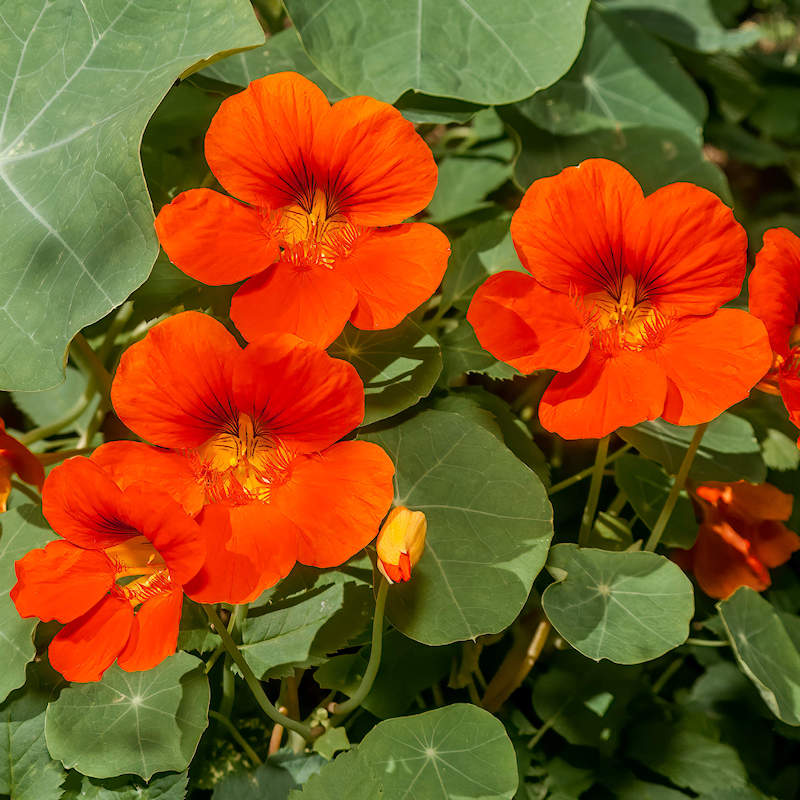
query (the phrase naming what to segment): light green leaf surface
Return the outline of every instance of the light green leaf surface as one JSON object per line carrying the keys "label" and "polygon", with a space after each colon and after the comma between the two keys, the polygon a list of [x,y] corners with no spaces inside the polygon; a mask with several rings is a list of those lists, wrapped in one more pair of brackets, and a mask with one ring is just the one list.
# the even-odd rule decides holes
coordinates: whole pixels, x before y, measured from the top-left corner
{"label": "light green leaf surface", "polygon": [[331,760],[337,752],[350,749],[350,744],[345,727],[333,727],[321,736],[314,740],[313,747],[314,751],[327,760]]}
{"label": "light green leaf surface", "polygon": [[[695,481],[732,481],[743,479],[756,483],[766,480],[766,469],[753,428],[746,420],[729,413],[725,413],[710,423],[701,441],[688,476]],[[642,455],[662,464],[669,474],[676,475],[694,433],[695,427],[684,427],[673,425],[662,420],[642,422],[634,428],[622,428],[617,432],[624,440],[634,445]]]}
{"label": "light green leaf surface", "polygon": [[442,355],[437,341],[408,316],[396,327],[387,331],[366,331],[358,329],[349,324],[328,350],[331,355],[351,362],[365,385],[365,424],[370,424],[394,415],[414,405],[431,391],[442,371]]}
{"label": "light green leaf surface", "polygon": [[705,96],[681,66],[669,49],[625,16],[593,8],[587,17],[587,33],[581,53],[570,71],[555,84],[519,104],[523,113],[540,126],[555,134],[583,134],[598,128],[618,129],[639,126],[673,128],[702,145],[702,126],[707,113]]}
{"label": "light green leaf surface", "polygon": [[34,618],[22,619],[8,594],[17,581],[14,563],[29,551],[43,546],[49,541],[56,538],[37,506],[26,504],[12,509],[0,515],[0,649],[3,667],[0,673],[0,701],[4,700],[11,691],[25,683],[25,667],[34,657],[36,652],[32,638],[38,620]]}
{"label": "light green leaf surface", "polygon": [[585,656],[597,660],[605,658],[620,664],[633,664],[654,659],[684,642],[689,634],[689,623],[694,613],[694,597],[691,583],[679,567],[664,557],[651,552],[614,552],[585,548],[572,544],[560,544],[552,548],[547,567],[558,579],[543,592],[542,604],[548,618],[560,635]]}
{"label": "light green leaf surface", "polygon": [[581,47],[588,0],[508,0],[502,4],[491,0],[339,0],[335,3],[312,0],[286,0],[286,8],[312,61],[335,83],[351,94],[366,94],[391,103],[409,88],[431,95],[457,98],[477,103],[497,104],[517,101],[554,82],[568,69]]}
{"label": "light green leaf surface", "polygon": [[741,669],[754,684],[772,713],[789,725],[800,726],[800,654],[782,619],[768,601],[748,587],[741,587],[732,595],[718,604],[718,609]]}
{"label": "light green leaf surface", "polygon": [[4,4],[0,30],[0,236],[5,244],[0,273],[4,299],[0,312],[0,388],[36,391],[54,386],[62,380],[65,350],[74,333],[120,304],[146,278],[158,251],[152,212],[139,161],[139,144],[146,122],[175,79],[191,65],[222,50],[257,44],[263,35],[247,0],[177,0],[156,5],[139,0],[62,0],[58,2],[10,0]]}
{"label": "light green leaf surface", "polygon": [[164,771],[183,771],[192,759],[201,735],[206,727],[210,695],[208,682],[200,660],[186,653],[177,653],[149,671],[127,673],[115,665],[108,669],[100,682],[73,685],[63,690],[58,699],[48,707],[45,726],[48,750],[53,757],[91,777],[104,778],[130,773],[149,780],[154,773]]}
{"label": "light green leaf surface", "polygon": [[384,447],[396,464],[395,502],[426,513],[428,524],[426,549],[409,582],[391,588],[387,605],[390,621],[409,637],[427,644],[443,644],[501,630],[512,622],[526,601],[533,580],[543,566],[552,533],[552,510],[541,481],[490,432],[460,415],[437,411],[425,411],[392,428],[374,430],[362,436]]}
{"label": "light green leaf surface", "polygon": [[117,778],[102,780],[82,776],[79,787],[74,791],[67,791],[61,800],[184,800],[188,781],[188,773],[169,773],[153,777],[148,783],[128,775]]}
{"label": "light green leaf surface", "polygon": [[520,374],[516,369],[498,359],[482,348],[472,327],[466,320],[461,320],[457,325],[446,332],[440,339],[443,360],[442,379],[445,385],[450,385],[464,373],[480,373],[496,379],[508,379]]}

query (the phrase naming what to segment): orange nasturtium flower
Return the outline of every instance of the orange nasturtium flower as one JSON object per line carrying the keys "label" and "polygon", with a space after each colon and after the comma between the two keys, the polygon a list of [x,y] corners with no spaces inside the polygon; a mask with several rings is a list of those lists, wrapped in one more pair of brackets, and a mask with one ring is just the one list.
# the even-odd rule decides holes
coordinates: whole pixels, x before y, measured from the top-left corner
{"label": "orange nasturtium flower", "polygon": [[659,417],[677,425],[694,425],[708,421],[745,397],[770,366],[771,355],[763,324],[744,311],[719,308],[739,294],[745,271],[747,237],[730,210],[714,194],[688,183],[671,184],[646,197],[636,180],[621,166],[605,159],[593,159],[531,184],[511,221],[511,235],[526,273],[507,271],[494,274],[477,290],[467,315],[483,347],[525,374],[549,368],[558,371],[541,400],[538,414],[544,427],[566,438],[599,438],[619,428]]}
{"label": "orange nasturtium flower", "polygon": [[394,107],[368,97],[352,97],[330,105],[322,91],[306,78],[289,71],[254,80],[247,89],[223,101],[205,137],[205,156],[215,176],[233,198],[204,188],[183,192],[159,212],[155,231],[170,259],[185,273],[209,285],[230,284],[247,279],[233,297],[229,315],[249,342],[268,332],[290,332],[323,347],[333,342],[349,319],[356,327],[369,330],[392,328],[433,293],[442,278],[450,250],[447,238],[431,224],[402,222],[422,210],[432,198],[437,182],[437,169],[429,147]]}
{"label": "orange nasturtium flower", "polygon": [[424,513],[410,510],[404,506],[399,506],[392,509],[382,526],[376,540],[377,561],[378,569],[391,583],[410,581],[412,570],[421,558],[424,551],[427,528],[427,521]]}
{"label": "orange nasturtium flower", "polygon": [[749,278],[749,295],[750,311],[765,324],[774,355],[772,367],[762,387],[768,390],[774,387],[781,394],[792,422],[800,428],[800,239],[784,227],[767,231],[764,235],[764,245],[756,257],[756,265]]}
{"label": "orange nasturtium flower", "polygon": [[16,562],[17,582],[10,593],[20,615],[67,623],[49,644],[50,664],[70,681],[95,682],[116,659],[122,670],[133,671],[150,669],[175,651],[182,605],[183,587],[199,570],[206,555],[199,526],[170,495],[151,485],[137,484],[121,488],[94,459],[74,457],[52,471],[44,485],[43,514],[61,538],[31,552]]}
{"label": "orange nasturtium flower", "polygon": [[688,550],[673,550],[670,557],[684,569],[693,572],[698,583],[706,594],[715,598],[726,598],[743,585],[762,592],[772,583],[767,569],[783,565],[800,546],[800,538],[783,524],[791,516],[793,498],[769,484],[756,485],[741,480],[733,483],[710,482],[699,485],[691,492],[701,509],[703,518],[695,544]]}
{"label": "orange nasturtium flower", "polygon": [[296,562],[323,568],[341,564],[370,542],[393,497],[393,462],[379,445],[361,441],[338,441],[363,422],[364,388],[353,366],[290,334],[270,334],[242,348],[220,322],[197,312],[184,312],[159,323],[124,353],[112,385],[112,399],[117,414],[137,435],[169,451],[134,442],[118,442],[104,447],[103,466],[128,480],[149,480],[167,489],[202,523],[209,559],[187,588],[187,594],[202,602],[249,602],[288,573]]}
{"label": "orange nasturtium flower", "polygon": [[6,433],[4,422],[0,417],[0,512],[6,511],[7,501],[11,491],[11,477],[16,474],[26,483],[34,486],[41,491],[42,485],[45,477],[43,467],[35,454],[13,437]]}

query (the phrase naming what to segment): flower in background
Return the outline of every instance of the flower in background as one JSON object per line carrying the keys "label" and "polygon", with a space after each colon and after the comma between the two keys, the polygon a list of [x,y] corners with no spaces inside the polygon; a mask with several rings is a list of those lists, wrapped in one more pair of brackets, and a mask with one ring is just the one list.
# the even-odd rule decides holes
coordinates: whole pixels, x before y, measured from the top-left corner
{"label": "flower in background", "polygon": [[339,441],[361,423],[364,413],[364,388],[357,373],[350,363],[330,357],[325,351],[290,334],[265,336],[243,349],[220,322],[197,312],[185,312],[159,323],[124,353],[112,385],[112,400],[119,418],[141,437],[169,451],[134,442],[117,442],[103,448],[101,463],[121,481],[148,480],[164,487],[198,518],[207,541],[208,560],[187,588],[188,595],[202,602],[249,602],[288,573],[296,561],[316,567],[337,567],[368,544],[393,499],[393,462],[379,445],[361,441]]}
{"label": "flower in background", "polygon": [[151,485],[136,484],[122,488],[95,461],[78,456],[53,469],[44,485],[43,510],[48,521],[61,538],[30,552],[16,562],[17,583],[9,593],[21,616],[66,623],[49,645],[50,664],[69,681],[96,682],[115,660],[124,671],[150,670],[175,651],[183,597],[183,586],[199,571],[206,554],[198,525],[168,494]]}
{"label": "flower in background", "polygon": [[0,418],[0,512],[6,511],[8,498],[11,491],[11,478],[15,473],[23,482],[36,487],[40,492],[45,478],[43,467],[37,456],[13,437],[6,433],[4,422]]}
{"label": "flower in background", "polygon": [[800,428],[800,239],[786,228],[776,228],[765,232],[763,247],[756,257],[756,264],[749,278],[749,303],[751,313],[762,320],[767,330],[773,353],[772,367],[759,388],[779,393],[783,399],[793,424]]}
{"label": "flower in background", "polygon": [[703,591],[713,598],[726,598],[742,585],[761,592],[771,585],[769,569],[784,564],[800,546],[800,538],[783,524],[791,517],[793,498],[769,484],[752,484],[742,480],[733,483],[709,482],[697,486],[691,493],[702,511],[702,520],[695,543],[690,550],[673,550],[670,557],[685,570],[692,572]]}
{"label": "flower in background", "polygon": [[246,90],[223,101],[204,139],[206,156],[210,168],[231,197],[206,189],[187,190],[160,211],[155,231],[170,259],[184,272],[209,285],[229,284],[247,279],[233,297],[230,314],[239,331],[251,341],[268,332],[289,332],[324,347],[333,342],[349,319],[356,327],[369,330],[391,328],[432,295],[442,278],[450,250],[447,238],[432,225],[402,222],[422,210],[429,203],[437,184],[437,169],[430,149],[395,107],[368,97],[353,97],[330,105],[322,91],[305,77],[285,71],[251,82]]}
{"label": "flower in background", "polygon": [[402,505],[392,509],[381,528],[376,541],[378,570],[392,583],[409,581],[414,568],[422,556],[425,546],[427,523],[425,513],[417,511],[412,511]]}
{"label": "flower in background", "polygon": [[602,437],[616,429],[659,417],[682,427],[707,422],[746,396],[769,368],[771,354],[763,324],[747,312],[719,307],[738,296],[745,273],[747,237],[730,210],[712,193],[688,183],[671,184],[646,197],[638,183],[622,166],[604,159],[594,159],[532,183],[511,221],[511,234],[522,264],[530,274],[507,271],[492,275],[477,291],[467,314],[483,347],[524,374],[549,368],[558,372],[543,395],[538,414],[544,427],[569,439]]}

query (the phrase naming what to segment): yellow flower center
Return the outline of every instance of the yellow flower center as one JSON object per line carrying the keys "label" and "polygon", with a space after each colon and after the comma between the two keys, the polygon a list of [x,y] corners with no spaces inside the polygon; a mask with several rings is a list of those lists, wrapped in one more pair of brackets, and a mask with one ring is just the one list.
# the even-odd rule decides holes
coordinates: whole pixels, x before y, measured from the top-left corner
{"label": "yellow flower center", "polygon": [[115,579],[134,578],[117,587],[122,595],[135,607],[150,598],[172,589],[171,578],[165,562],[153,545],[145,536],[138,534],[129,537],[125,542],[104,549],[105,553],[113,563],[115,571]]}

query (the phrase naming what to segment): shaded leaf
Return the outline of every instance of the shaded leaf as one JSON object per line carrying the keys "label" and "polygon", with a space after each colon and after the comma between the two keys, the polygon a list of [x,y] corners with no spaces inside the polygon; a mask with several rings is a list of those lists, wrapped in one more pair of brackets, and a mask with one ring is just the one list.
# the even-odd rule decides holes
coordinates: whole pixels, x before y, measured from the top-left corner
{"label": "shaded leaf", "polygon": [[459,324],[440,337],[443,363],[442,379],[447,386],[464,373],[480,373],[496,379],[507,379],[520,374],[516,369],[498,359],[482,348],[471,325],[463,319]]}
{"label": "shaded leaf", "polygon": [[183,800],[186,794],[189,773],[171,773],[155,776],[149,782],[127,775],[119,778],[102,780],[82,776],[79,788],[74,792],[67,792],[61,800]]}
{"label": "shaded leaf", "polygon": [[353,800],[380,800],[391,796],[386,794],[369,758],[362,754],[359,748],[344,753],[323,767],[318,774],[312,775],[302,788],[291,792],[289,796],[289,800]]}
{"label": "shaded leaf", "polygon": [[223,778],[215,787],[212,800],[286,800],[292,790],[304,784],[311,776],[316,774],[327,762],[320,755],[298,755],[286,750],[269,757],[268,761],[251,771],[239,771]]}

